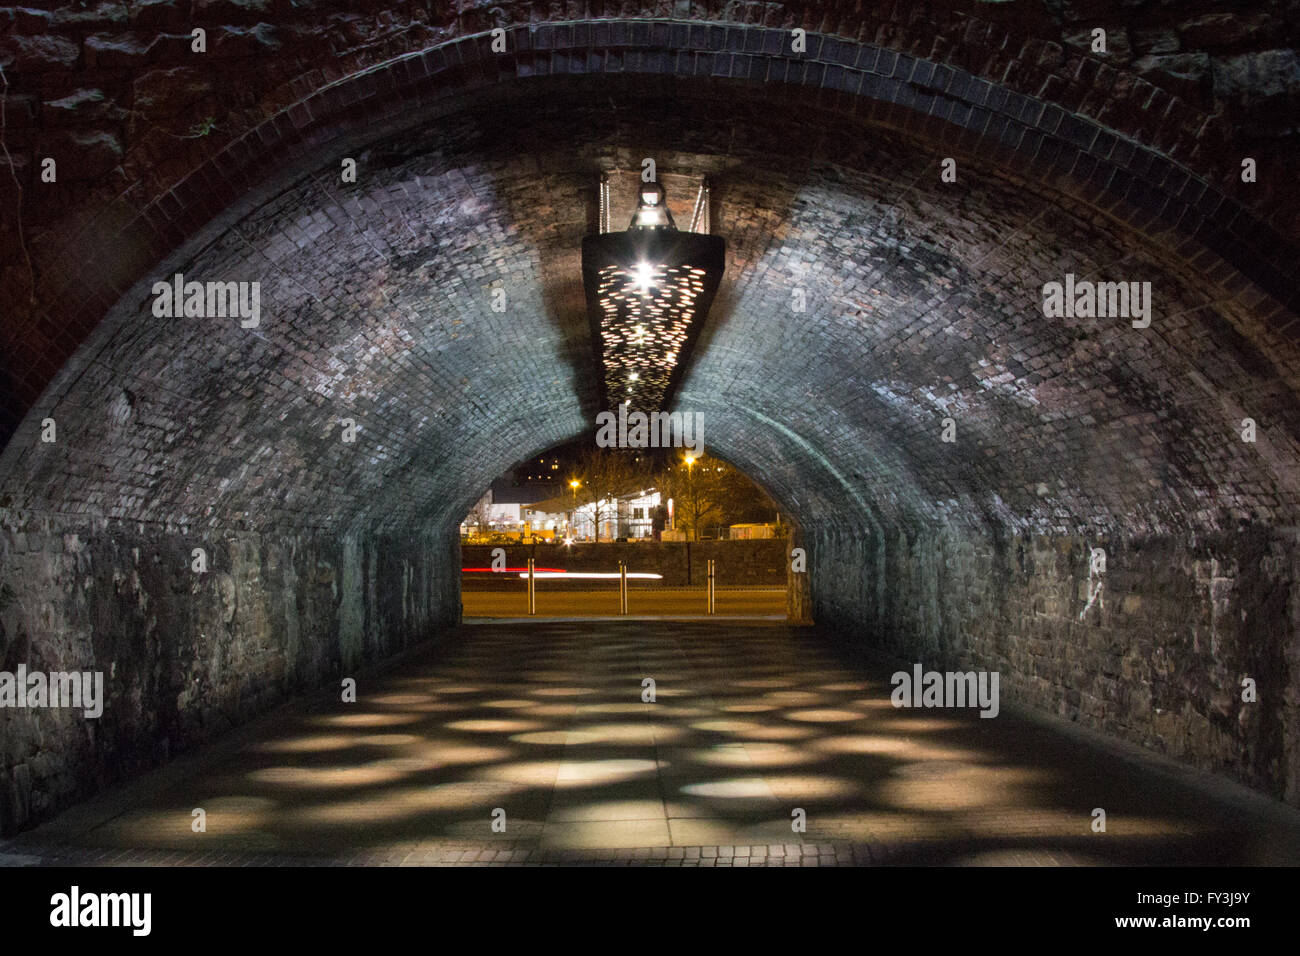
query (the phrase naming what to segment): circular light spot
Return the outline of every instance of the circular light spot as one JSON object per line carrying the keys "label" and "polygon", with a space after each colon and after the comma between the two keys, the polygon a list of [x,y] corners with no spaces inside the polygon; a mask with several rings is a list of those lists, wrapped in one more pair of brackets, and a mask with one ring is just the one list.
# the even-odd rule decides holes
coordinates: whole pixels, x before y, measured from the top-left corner
{"label": "circular light spot", "polygon": [[314,718],[312,722],[328,725],[350,727],[377,727],[407,724],[418,721],[420,717],[414,714],[355,713],[353,714],[341,714]]}
{"label": "circular light spot", "polygon": [[742,778],[691,784],[682,787],[681,791],[692,795],[715,798],[742,799],[775,799],[771,789],[762,777]]}
{"label": "circular light spot", "polygon": [[846,722],[862,719],[864,715],[855,711],[827,709],[819,710],[804,710],[789,712],[786,716],[790,719],[798,721],[824,723]]}
{"label": "circular light spot", "polygon": [[443,725],[450,729],[474,733],[515,733],[534,730],[546,725],[538,721],[509,719],[465,719],[449,722]]}

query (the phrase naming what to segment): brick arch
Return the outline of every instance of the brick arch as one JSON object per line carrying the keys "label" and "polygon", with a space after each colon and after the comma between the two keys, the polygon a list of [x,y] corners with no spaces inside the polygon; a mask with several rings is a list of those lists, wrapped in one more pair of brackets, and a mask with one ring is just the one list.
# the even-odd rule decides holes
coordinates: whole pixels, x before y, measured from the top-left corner
{"label": "brick arch", "polygon": [[[761,27],[610,21],[597,24],[538,25],[507,31],[512,57],[490,53],[490,34],[473,35],[391,61],[313,92],[227,147],[134,218],[105,244],[102,261],[111,261],[120,278],[95,277],[96,254],[75,263],[76,296],[62,299],[81,314],[67,323],[73,329],[92,323],[117,288],[139,279],[97,334],[102,343],[132,321],[162,258],[182,262],[287,188],[301,188],[305,176],[329,177],[339,157],[363,152],[444,117],[500,110],[512,104],[584,102],[599,87],[634,111],[638,102],[670,96],[691,105],[696,124],[707,125],[719,97],[731,107],[767,112],[772,130],[807,114],[859,140],[844,150],[870,152],[872,130],[886,131],[913,145],[914,178],[937,174],[937,159],[948,152],[962,159],[962,176],[979,169],[1035,188],[1145,238],[1177,269],[1181,285],[1202,274],[1216,281],[1216,290],[1204,300],[1249,318],[1267,348],[1300,333],[1289,308],[1276,302],[1290,280],[1233,234],[1263,228],[1246,212],[1172,162],[1053,107],[951,69],[876,47],[811,34],[806,58],[786,52],[787,31]],[[534,420],[568,422],[529,451],[572,437],[582,425],[558,396]],[[938,479],[925,495],[899,508],[920,515],[929,501],[980,495],[976,485],[962,492]],[[866,479],[848,460],[831,463],[832,448],[802,458],[827,461],[833,484]],[[417,518],[446,526],[459,514],[439,495],[426,495],[439,504]],[[42,412],[31,415],[14,449],[31,448]],[[891,470],[898,488],[922,487],[902,461]],[[494,462],[504,469],[521,450],[508,440]],[[397,481],[372,490],[379,497],[409,494]],[[85,375],[85,365],[73,360],[63,372],[65,382]],[[987,474],[979,487],[999,487],[1006,475]],[[542,311],[562,313],[542,290]],[[726,290],[714,312],[724,313],[732,306]],[[797,479],[782,487],[798,503]],[[752,423],[736,425],[736,434],[753,435]],[[1277,240],[1270,252],[1285,257],[1288,247]],[[1106,508],[1082,505],[1071,511],[1098,513]],[[392,502],[391,514],[409,514],[401,502]],[[835,511],[820,498],[809,510]],[[569,335],[570,350],[586,347]],[[431,473],[424,487],[439,487]],[[474,493],[464,488],[451,502]],[[700,345],[707,349],[713,325]]]}
{"label": "brick arch", "polygon": [[[954,49],[944,62],[900,50],[917,48],[909,30],[897,25],[873,33],[893,44],[858,41],[869,30],[832,6],[785,15],[788,23],[820,18],[826,32],[810,31],[805,55],[789,53],[790,29],[746,23],[631,19],[601,19],[505,26],[509,53],[493,54],[489,32],[463,35],[322,83],[333,71],[298,79],[295,90],[311,89],[211,156],[195,156],[198,167],[171,183],[142,178],[100,207],[63,242],[47,243],[36,287],[22,268],[9,267],[5,290],[17,297],[35,294],[33,321],[6,329],[14,363],[9,370],[8,429],[114,302],[142,273],[276,170],[318,158],[318,150],[339,148],[357,126],[400,128],[415,111],[434,115],[495,87],[550,82],[572,87],[608,82],[644,88],[647,83],[679,95],[730,96],[759,89],[772,108],[815,109],[838,121],[920,135],[955,155],[990,157],[1035,181],[1045,181],[1168,244],[1216,281],[1226,282],[1275,328],[1300,338],[1300,324],[1293,324],[1300,298],[1290,272],[1296,247],[1257,214],[1215,184],[1225,178],[1222,155],[1187,147],[1183,133],[1170,134],[1174,99],[1162,110],[1126,111],[1124,122],[1098,104],[1097,92],[1115,81],[1096,60],[1069,55],[1076,82],[1063,95],[1060,84],[1043,83],[1042,98],[1015,90],[1019,76],[1039,76],[1023,62],[1031,52],[1046,64],[1068,59],[1057,43],[1029,38],[996,82],[984,78],[999,60],[995,56],[973,73],[952,64],[971,60]],[[1016,32],[970,19],[964,35],[1001,50],[1012,45]],[[1122,133],[1090,119],[1090,112],[1115,123]],[[1180,130],[1209,123],[1184,118]],[[1285,202],[1261,205],[1275,212],[1288,208]],[[1144,108],[1159,99],[1153,86]]]}
{"label": "brick arch", "polygon": [[[584,86],[541,81],[402,115],[405,134],[367,126],[360,139],[305,150],[303,160],[229,206],[157,269],[150,270],[62,372],[48,407],[35,411],[7,454],[12,500],[41,511],[57,501],[97,502],[105,517],[186,526],[328,530],[447,528],[480,491],[481,473],[466,473],[464,448],[485,474],[579,434],[592,419],[579,359],[591,350],[581,320],[577,241],[589,225],[596,164],[582,155],[584,141],[603,161],[634,170],[641,144],[685,182],[725,154],[734,165],[714,170],[717,230],[730,238],[729,276],[687,377],[683,405],[705,408],[721,426],[713,445],[773,486],[778,502],[808,525],[1002,523],[1023,530],[1077,530],[1121,523],[1158,532],[1189,524],[1219,526],[1222,504],[1234,515],[1287,514],[1291,490],[1269,505],[1266,492],[1197,503],[1189,490],[1203,485],[1230,490],[1247,466],[1243,451],[1230,447],[1220,476],[1207,475],[1195,455],[1221,459],[1223,452],[1196,448],[1161,425],[1162,445],[1125,463],[1114,458],[1088,420],[1108,422],[1111,440],[1126,427],[1108,407],[1106,376],[1072,385],[1053,374],[1053,407],[1070,420],[1070,441],[1047,456],[1037,446],[1043,425],[1027,403],[1037,376],[1027,364],[1035,354],[1059,363],[1091,332],[1014,322],[1017,310],[1034,308],[1037,282],[1074,262],[1089,275],[1130,259],[1122,244],[1142,233],[1050,186],[1026,191],[1019,175],[1000,175],[997,155],[964,157],[960,188],[940,184],[933,142],[904,130],[843,143],[824,133],[814,149],[790,150],[784,136],[825,126],[821,114],[773,121],[771,96],[747,100],[740,86],[727,101],[745,120],[710,128],[711,102],[691,95],[665,100],[655,88],[623,91],[621,128],[609,134],[603,105],[577,108]],[[1153,368],[1206,367],[1195,334],[1236,335],[1228,354],[1276,351],[1289,345],[1255,307],[1258,298],[1200,284],[1196,262],[1154,243],[1132,266],[1167,290],[1171,318],[1189,314],[1150,342],[1136,346],[1109,329],[1096,347],[1135,357],[1111,363],[1159,408],[1183,401],[1181,391],[1161,393]],[[119,401],[111,386],[134,368],[165,368],[133,388],[166,421],[171,397],[188,396],[196,412],[139,447],[142,464],[163,455],[174,471],[122,484],[139,493],[118,493],[111,477],[80,474],[74,453],[43,448],[36,440],[40,417],[81,405],[89,422]],[[205,344],[188,328],[145,329],[149,287],[157,277],[192,265],[205,274],[253,266],[278,283],[284,328],[268,328],[265,340],[224,333],[216,338],[229,357],[215,369],[200,362]],[[991,335],[989,356],[1022,377],[1000,405],[982,395],[992,386],[970,382],[961,348],[899,351],[894,372],[875,357],[913,339],[915,324],[960,307],[967,317],[951,325],[963,336]],[[563,372],[542,374],[485,337],[493,334],[477,282],[510,281],[526,317],[510,334],[534,338]],[[539,143],[567,142],[575,159],[529,141],[531,126],[512,136],[487,132],[502,96],[533,90]],[[1298,429],[1285,410],[1295,363],[1280,361],[1255,392],[1283,451]],[[332,278],[382,269],[377,293],[368,300],[324,298],[311,291],[314,270],[327,261]],[[954,456],[935,446],[928,417],[955,401],[968,410],[973,441]],[[784,258],[790,252],[806,260],[801,268],[817,299],[807,320],[791,322],[786,304],[796,279]],[[330,439],[348,408],[371,416],[362,443],[365,463]],[[287,443],[282,419],[261,405],[279,395],[258,377],[272,373],[311,401],[295,398]],[[404,240],[401,205],[389,201],[405,194],[446,226]],[[920,245],[891,276],[871,273],[869,253]],[[1028,493],[1021,475],[1048,462],[1065,483],[1047,493]],[[360,188],[337,185],[336,158],[355,152],[367,167]],[[795,327],[818,337],[766,355],[754,346]],[[1173,488],[1187,489],[1184,499],[1144,501],[1140,490],[1159,473]],[[326,252],[312,238],[334,216],[345,235]],[[1240,390],[1235,366],[1214,370],[1213,389]],[[436,414],[425,431],[405,429],[405,417],[430,408]],[[998,240],[1019,240],[1024,259],[996,259]],[[926,389],[940,381],[963,383],[956,394],[927,397]],[[410,374],[390,375],[370,354],[405,364]],[[832,370],[848,384],[812,397]],[[1208,433],[1227,426],[1205,411],[1196,423]],[[824,222],[851,251],[843,256],[821,229]],[[355,217],[373,213],[392,228],[363,226]],[[562,196],[560,224],[541,195]],[[301,489],[288,489],[270,475],[300,476]],[[460,300],[439,300],[439,285],[450,283]],[[978,279],[976,271],[992,254],[996,269]],[[834,290],[850,278],[858,291],[844,296]],[[427,378],[438,393],[409,391]],[[374,259],[374,242],[396,251]],[[943,234],[965,222],[967,237]]]}

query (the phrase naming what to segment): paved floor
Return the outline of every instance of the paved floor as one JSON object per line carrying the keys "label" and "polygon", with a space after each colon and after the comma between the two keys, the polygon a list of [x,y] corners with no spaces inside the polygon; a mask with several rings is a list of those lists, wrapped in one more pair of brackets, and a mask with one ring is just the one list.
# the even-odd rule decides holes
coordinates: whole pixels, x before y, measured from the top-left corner
{"label": "paved floor", "polygon": [[[620,615],[617,581],[599,589],[585,590],[560,590],[539,582],[536,595],[537,617],[607,617]],[[677,619],[707,618],[707,597],[704,587],[692,588],[629,587],[629,617],[663,617]],[[787,612],[786,590],[782,587],[769,588],[749,587],[745,588],[718,588],[715,595],[715,614],[723,616],[751,616],[785,620]],[[520,588],[508,591],[462,589],[463,614],[468,618],[489,617],[514,619],[527,616],[527,596],[521,581]]]}
{"label": "paved floor", "polygon": [[[1001,716],[982,720],[973,711],[897,710],[889,703],[889,665],[862,663],[815,633],[774,624],[587,622],[522,625],[487,623],[466,626],[442,649],[419,651],[359,682],[360,700],[352,705],[318,697],[299,701],[195,756],[87,803],[0,848],[0,863],[243,863],[660,862],[676,865],[823,865],[830,863],[1085,864],[1300,864],[1300,814],[1279,804],[1120,747],[1099,749],[1079,735],[1012,714],[1004,697]],[[1106,833],[1091,832],[1092,810],[1107,812]],[[191,830],[196,808],[206,813],[206,833]],[[655,680],[655,703],[641,701],[646,678]],[[791,829],[795,810],[806,815],[806,833]]]}

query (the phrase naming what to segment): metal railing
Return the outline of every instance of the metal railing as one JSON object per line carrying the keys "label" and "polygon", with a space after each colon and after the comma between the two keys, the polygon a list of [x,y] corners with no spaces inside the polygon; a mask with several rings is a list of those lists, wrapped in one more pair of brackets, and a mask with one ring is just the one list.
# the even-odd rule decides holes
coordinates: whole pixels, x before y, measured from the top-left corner
{"label": "metal railing", "polygon": [[[535,617],[537,613],[535,562],[533,558],[528,558],[526,571],[528,614]],[[708,615],[716,614],[716,567],[714,559],[708,559],[707,566],[706,604]],[[619,561],[619,615],[629,615],[629,597],[628,574],[626,563]]]}

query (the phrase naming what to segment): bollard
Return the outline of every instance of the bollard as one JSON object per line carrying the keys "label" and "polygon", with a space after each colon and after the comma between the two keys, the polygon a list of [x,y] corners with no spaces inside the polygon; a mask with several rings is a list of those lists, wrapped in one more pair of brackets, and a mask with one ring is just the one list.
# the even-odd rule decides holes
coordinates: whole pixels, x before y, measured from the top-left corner
{"label": "bollard", "polygon": [[530,557],[527,563],[528,578],[527,579],[528,603],[528,614],[533,617],[536,613],[534,565],[534,559]]}
{"label": "bollard", "polygon": [[711,615],[715,613],[715,563],[714,559],[709,559],[707,563],[707,613]]}
{"label": "bollard", "polygon": [[624,615],[628,615],[628,596],[627,573],[625,562],[619,562],[620,580],[620,614]]}

